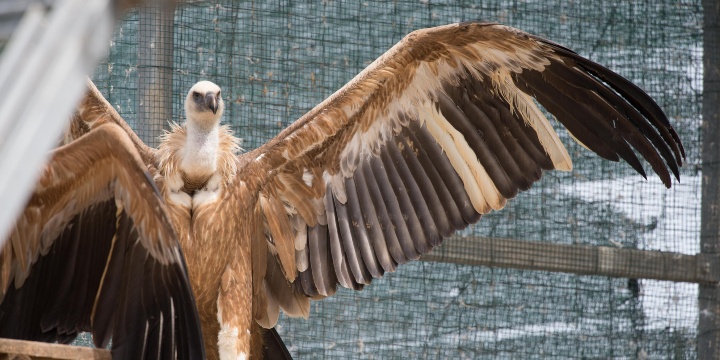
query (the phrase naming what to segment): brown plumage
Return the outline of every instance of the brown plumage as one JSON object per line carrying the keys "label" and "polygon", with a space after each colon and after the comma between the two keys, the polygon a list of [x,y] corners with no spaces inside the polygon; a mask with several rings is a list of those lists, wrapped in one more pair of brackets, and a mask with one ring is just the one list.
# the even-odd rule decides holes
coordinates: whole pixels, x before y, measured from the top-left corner
{"label": "brown plumage", "polygon": [[[546,107],[585,147],[612,161],[623,159],[645,177],[637,152],[646,159],[668,188],[685,155],[681,143],[660,108],[644,92],[620,76],[560,46],[518,30],[495,24],[461,23],[413,32],[326,100],[260,148],[237,156],[238,142],[219,123],[224,108],[219,86],[203,81],[191,88],[185,102],[186,127],[174,126],[157,152],[144,146],[108,105],[109,118],[127,131],[166,201],[165,206],[187,258],[191,284],[197,301],[208,358],[241,358],[261,353],[257,324],[267,328],[276,325],[280,308],[291,316],[309,316],[309,301],[334,294],[338,284],[357,290],[396,267],[430,251],[455,231],[478,221],[483,214],[502,208],[510,198],[539,180],[545,170],[571,170],[570,156],[534,100]],[[87,128],[96,128],[98,123],[87,122]],[[101,98],[95,89],[88,96]]]}

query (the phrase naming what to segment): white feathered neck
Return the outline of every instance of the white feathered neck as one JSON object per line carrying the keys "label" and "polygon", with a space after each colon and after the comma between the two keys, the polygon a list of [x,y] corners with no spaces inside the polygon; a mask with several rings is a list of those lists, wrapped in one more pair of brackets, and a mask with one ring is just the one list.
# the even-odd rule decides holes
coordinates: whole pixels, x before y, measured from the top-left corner
{"label": "white feathered neck", "polygon": [[187,121],[185,127],[187,132],[185,145],[180,153],[181,158],[180,167],[187,177],[197,179],[207,177],[216,172],[217,168],[217,163],[219,140],[219,124],[214,126],[204,127],[192,121]]}

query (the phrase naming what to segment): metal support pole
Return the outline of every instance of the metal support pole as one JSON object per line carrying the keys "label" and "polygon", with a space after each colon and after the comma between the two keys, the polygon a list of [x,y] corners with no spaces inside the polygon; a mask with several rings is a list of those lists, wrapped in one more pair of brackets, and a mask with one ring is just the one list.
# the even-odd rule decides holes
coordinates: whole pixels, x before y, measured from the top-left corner
{"label": "metal support pole", "polygon": [[172,84],[174,7],[164,6],[155,3],[149,2],[139,8],[138,68],[138,132],[141,139],[151,147],[156,147],[159,143],[158,138],[162,133],[163,128],[172,117],[172,101],[173,91]]}
{"label": "metal support pole", "polygon": [[[703,60],[704,73],[703,77],[702,170],[701,240],[701,252],[707,254],[720,255],[720,67],[720,1],[714,0],[703,0],[704,21]],[[698,359],[720,359],[720,287],[716,285],[700,285],[698,301],[699,320],[697,337]]]}

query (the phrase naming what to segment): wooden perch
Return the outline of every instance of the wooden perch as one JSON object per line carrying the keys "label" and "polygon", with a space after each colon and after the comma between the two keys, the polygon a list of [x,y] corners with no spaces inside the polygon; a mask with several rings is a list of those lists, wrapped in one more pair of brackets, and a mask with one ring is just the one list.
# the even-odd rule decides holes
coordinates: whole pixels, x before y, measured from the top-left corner
{"label": "wooden perch", "polygon": [[16,340],[4,339],[0,339],[0,360],[88,360],[92,359],[103,360],[111,360],[112,358],[109,350],[75,346]]}
{"label": "wooden perch", "polygon": [[426,261],[430,261],[533,270],[616,277],[663,280],[707,284],[720,284],[720,257],[712,254],[703,254],[689,255],[676,253],[600,246],[562,244],[498,238],[470,237],[453,237],[446,239],[441,247],[421,258]]}

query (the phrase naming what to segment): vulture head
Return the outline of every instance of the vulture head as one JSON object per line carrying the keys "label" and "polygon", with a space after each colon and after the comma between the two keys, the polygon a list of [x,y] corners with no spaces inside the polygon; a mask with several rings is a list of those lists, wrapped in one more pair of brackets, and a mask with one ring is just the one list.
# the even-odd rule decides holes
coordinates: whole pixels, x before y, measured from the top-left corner
{"label": "vulture head", "polygon": [[209,81],[201,81],[194,84],[187,94],[185,102],[185,110],[188,122],[191,122],[196,125],[202,125],[210,127],[216,126],[220,121],[224,108],[224,104],[221,95],[221,90],[219,86]]}

